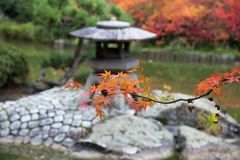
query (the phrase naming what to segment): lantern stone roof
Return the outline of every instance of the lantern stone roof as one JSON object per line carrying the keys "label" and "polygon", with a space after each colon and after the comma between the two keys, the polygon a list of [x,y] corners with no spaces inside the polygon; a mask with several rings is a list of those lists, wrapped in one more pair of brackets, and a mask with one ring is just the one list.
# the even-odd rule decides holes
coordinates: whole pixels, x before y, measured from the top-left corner
{"label": "lantern stone roof", "polygon": [[88,27],[71,32],[70,35],[81,38],[86,39],[94,40],[97,41],[134,41],[151,39],[156,37],[156,34],[139,28],[133,27],[127,22],[121,21],[119,21],[115,19],[112,19],[108,21],[101,21],[97,23],[96,27]]}

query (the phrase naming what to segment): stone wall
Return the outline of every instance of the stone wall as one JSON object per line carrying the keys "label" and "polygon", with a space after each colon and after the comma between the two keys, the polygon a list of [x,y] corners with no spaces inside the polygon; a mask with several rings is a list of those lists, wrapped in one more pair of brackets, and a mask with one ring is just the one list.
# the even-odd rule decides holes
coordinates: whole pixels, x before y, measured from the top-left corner
{"label": "stone wall", "polygon": [[17,142],[19,143],[37,145],[44,144],[45,146],[49,146],[53,144],[61,144],[65,146],[70,147],[74,144],[74,140],[80,137],[85,135],[88,130],[92,125],[93,122],[91,121],[95,115],[95,111],[93,108],[85,109],[78,107],[79,102],[78,101],[80,96],[83,91],[68,91],[57,88],[40,93],[39,94],[23,98],[17,101],[10,101],[0,104],[0,133],[1,137],[5,137],[8,139],[14,139],[21,142]]}

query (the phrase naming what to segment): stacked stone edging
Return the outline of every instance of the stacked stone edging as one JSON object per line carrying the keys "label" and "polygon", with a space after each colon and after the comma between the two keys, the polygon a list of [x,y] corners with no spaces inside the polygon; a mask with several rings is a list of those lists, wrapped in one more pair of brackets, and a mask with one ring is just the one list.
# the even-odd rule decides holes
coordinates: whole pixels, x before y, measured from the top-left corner
{"label": "stacked stone edging", "polygon": [[[0,104],[0,136],[9,139],[17,139],[18,143],[29,144],[36,146],[42,144],[48,147],[54,144],[60,144],[67,147],[71,147],[79,137],[82,137],[93,124],[92,120],[95,115],[95,110],[90,108],[88,110],[80,108],[77,101],[82,91],[61,91],[61,89],[51,89],[53,90],[46,91],[37,95],[26,97],[14,102],[8,102]],[[65,97],[66,93],[69,96]]]}

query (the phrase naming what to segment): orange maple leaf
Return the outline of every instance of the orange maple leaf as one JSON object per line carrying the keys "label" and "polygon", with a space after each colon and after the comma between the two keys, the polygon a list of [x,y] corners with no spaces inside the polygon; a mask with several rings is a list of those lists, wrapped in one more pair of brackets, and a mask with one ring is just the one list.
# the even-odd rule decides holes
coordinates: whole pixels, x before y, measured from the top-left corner
{"label": "orange maple leaf", "polygon": [[102,106],[98,105],[96,107],[95,105],[96,111],[96,116],[100,118],[102,120],[104,118],[105,112],[103,110]]}
{"label": "orange maple leaf", "polygon": [[100,102],[101,102],[105,105],[106,105],[110,104],[111,98],[110,97],[100,96]]}
{"label": "orange maple leaf", "polygon": [[127,74],[122,72],[118,72],[118,76],[120,76],[122,78],[131,78],[131,76]]}
{"label": "orange maple leaf", "polygon": [[208,91],[213,89],[214,88],[205,81],[202,81],[198,84],[197,84],[195,92],[195,95],[198,96],[202,94],[204,94],[208,92]]}
{"label": "orange maple leaf", "polygon": [[108,71],[104,70],[104,73],[100,73],[100,77],[106,79],[110,78],[111,76],[111,71]]}

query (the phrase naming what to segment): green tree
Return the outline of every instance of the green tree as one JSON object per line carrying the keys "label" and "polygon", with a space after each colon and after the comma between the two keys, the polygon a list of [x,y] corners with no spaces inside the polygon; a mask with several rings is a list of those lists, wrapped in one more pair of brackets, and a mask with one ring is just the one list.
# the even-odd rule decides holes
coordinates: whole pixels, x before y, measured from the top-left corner
{"label": "green tree", "polygon": [[46,37],[53,37],[55,38],[66,37],[70,31],[71,31],[84,26],[95,25],[97,21],[109,19],[113,16],[117,17],[119,19],[124,20],[131,21],[131,17],[120,8],[112,4],[108,4],[103,0],[2,0],[0,3],[0,8],[9,18],[18,22],[19,23],[28,23],[30,22],[37,27],[36,31],[41,33],[36,33],[36,37],[44,33],[51,35]]}

